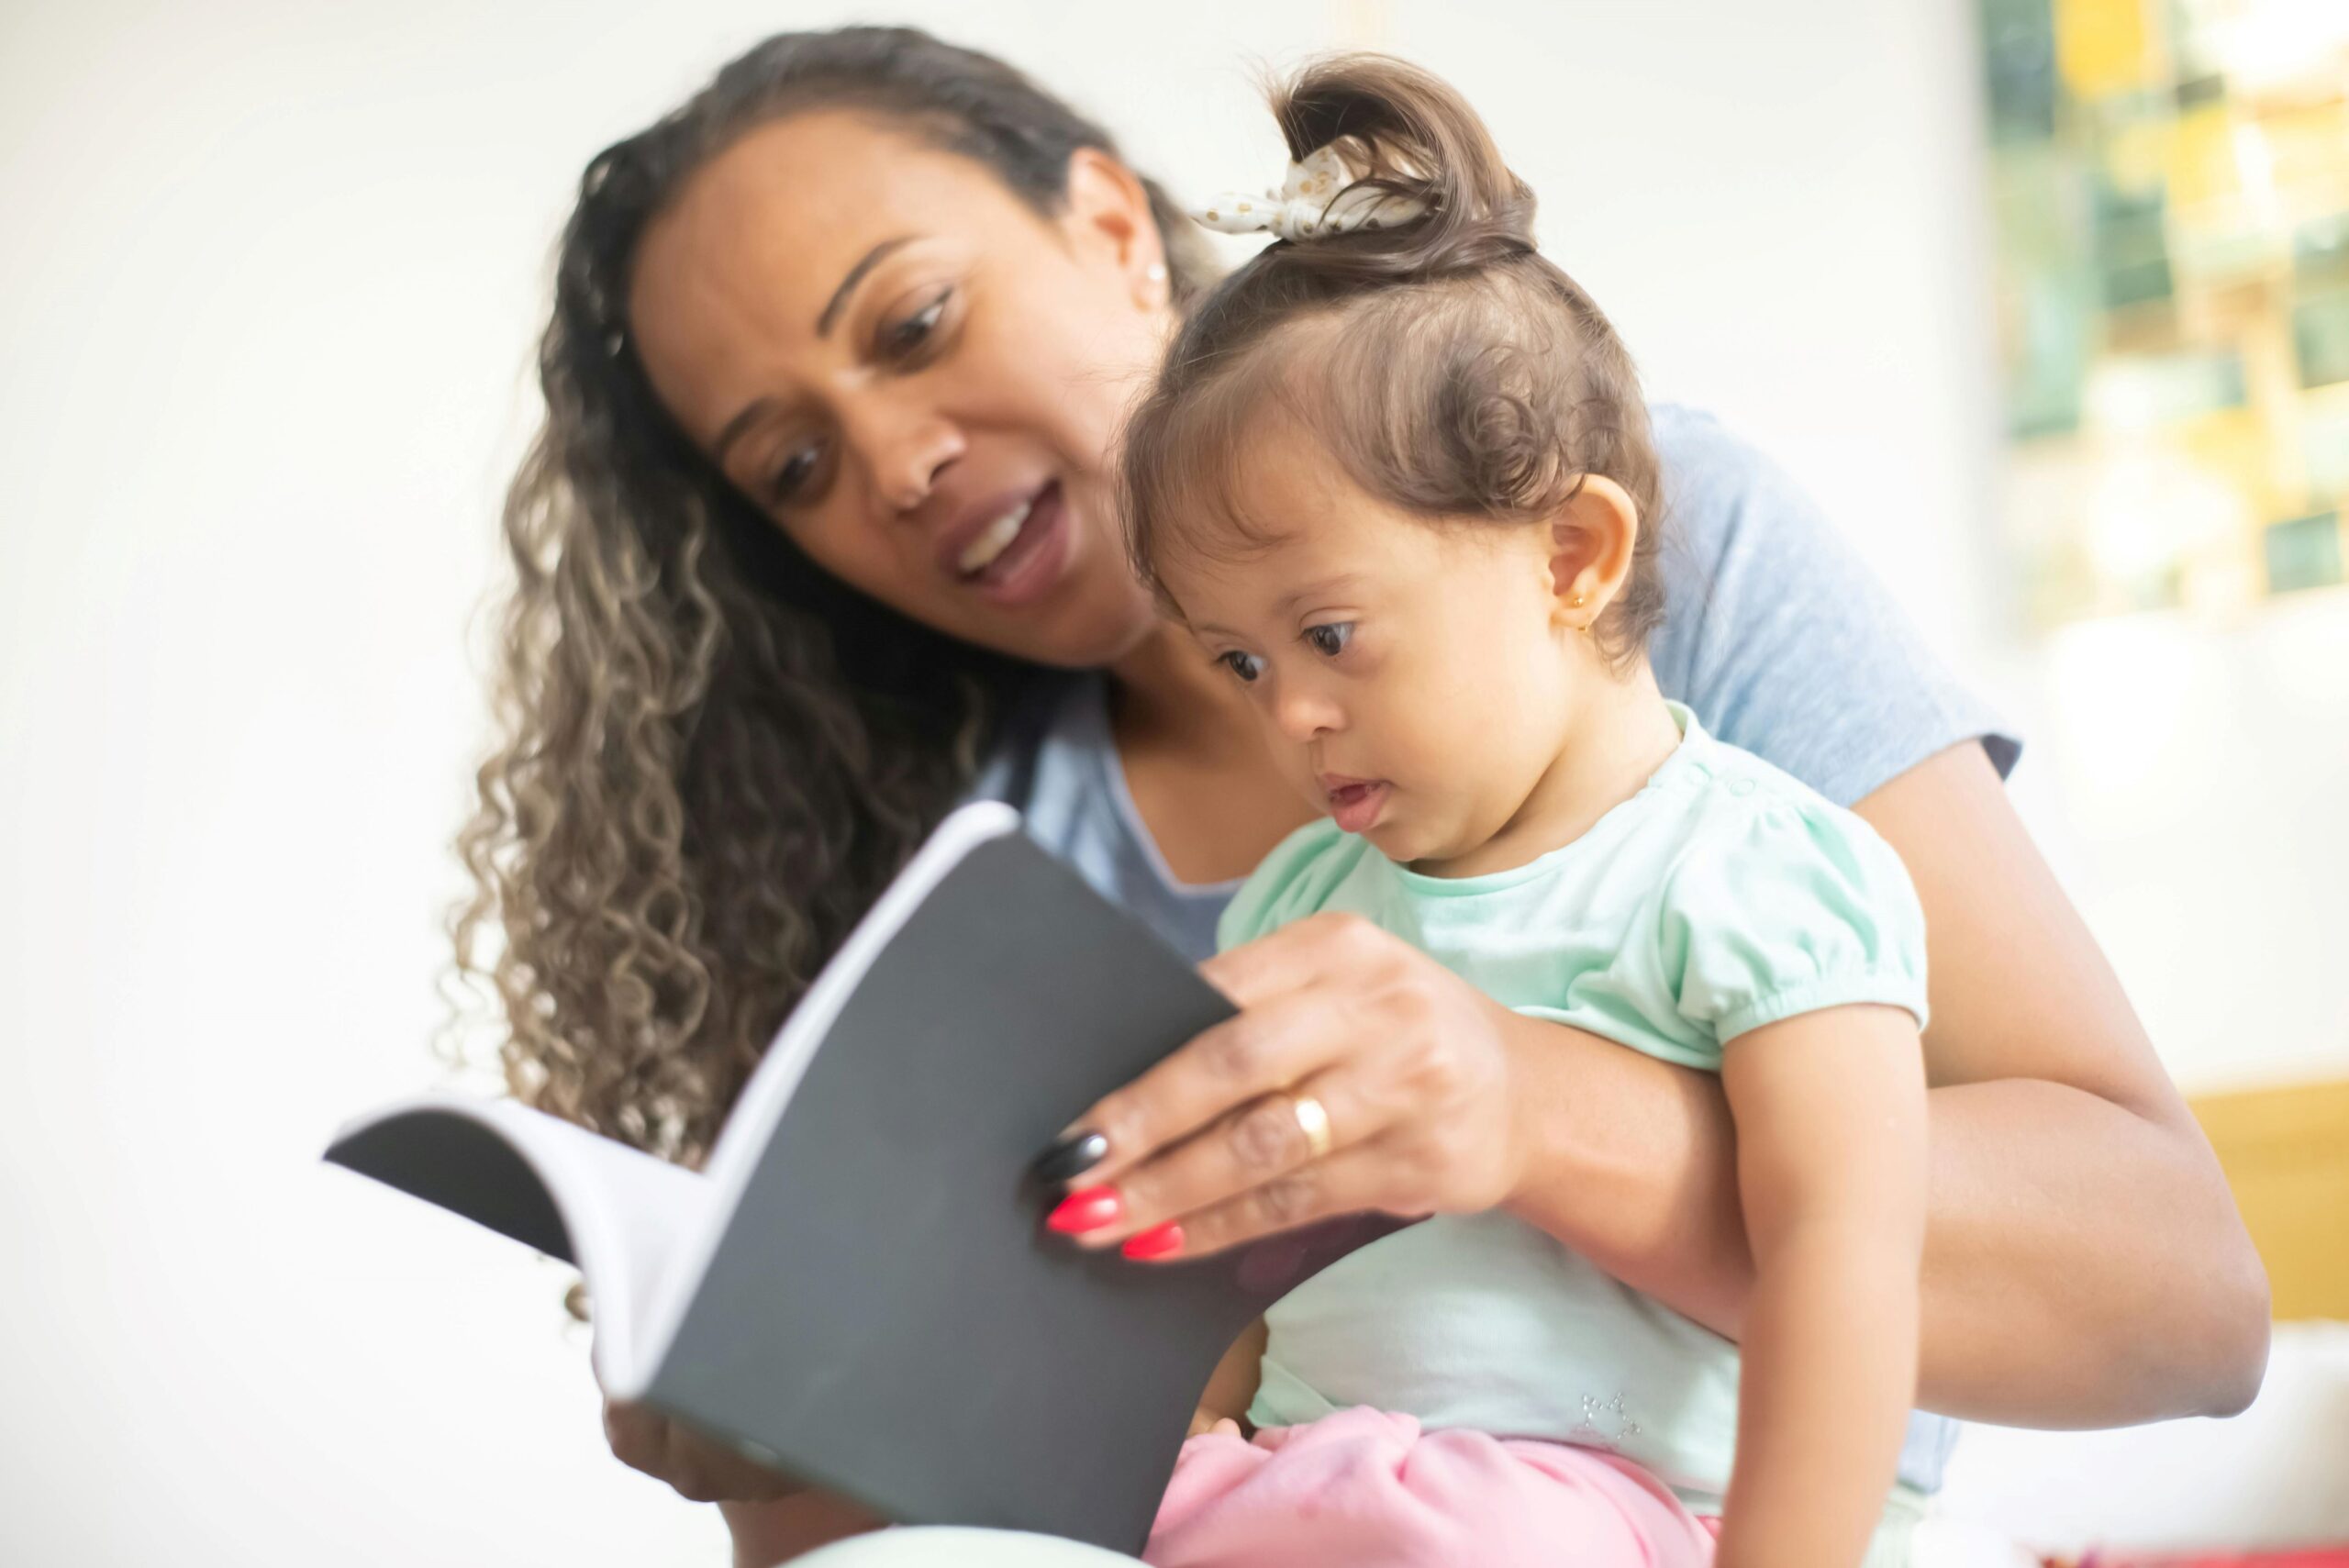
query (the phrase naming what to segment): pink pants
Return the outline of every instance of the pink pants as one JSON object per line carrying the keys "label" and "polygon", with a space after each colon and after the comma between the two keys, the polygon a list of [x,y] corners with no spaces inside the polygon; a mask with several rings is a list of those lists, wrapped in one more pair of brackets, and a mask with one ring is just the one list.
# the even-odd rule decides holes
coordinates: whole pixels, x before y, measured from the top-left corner
{"label": "pink pants", "polygon": [[1713,1558],[1713,1535],[1663,1485],[1629,1462],[1574,1446],[1459,1430],[1423,1433],[1414,1418],[1353,1407],[1303,1427],[1261,1431],[1252,1442],[1229,1432],[1197,1436],[1186,1444],[1143,1555],[1152,1568],[1708,1568]]}

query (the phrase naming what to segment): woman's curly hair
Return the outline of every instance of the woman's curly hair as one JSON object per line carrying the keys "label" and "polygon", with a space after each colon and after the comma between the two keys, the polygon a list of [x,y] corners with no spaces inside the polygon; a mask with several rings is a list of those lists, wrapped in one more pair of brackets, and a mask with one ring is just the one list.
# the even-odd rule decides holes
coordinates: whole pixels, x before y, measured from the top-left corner
{"label": "woman's curly hair", "polygon": [[[1071,154],[1086,146],[1116,152],[1106,133],[999,61],[907,29],[858,28],[775,36],[734,61],[683,107],[591,161],[558,250],[553,310],[537,357],[547,417],[509,490],[503,528],[517,582],[500,619],[493,709],[500,739],[477,775],[477,805],[457,844],[475,887],[451,917],[461,990],[503,1008],[502,1068],[512,1092],[527,1103],[665,1157],[698,1164],[768,1040],[847,931],[970,780],[1004,704],[1033,672],[924,628],[842,585],[813,564],[686,441],[650,389],[625,319],[630,266],[645,227],[693,172],[752,127],[815,106],[863,107],[985,166],[1041,213],[1059,209]],[[1204,253],[1152,184],[1178,304],[1202,282]]]}

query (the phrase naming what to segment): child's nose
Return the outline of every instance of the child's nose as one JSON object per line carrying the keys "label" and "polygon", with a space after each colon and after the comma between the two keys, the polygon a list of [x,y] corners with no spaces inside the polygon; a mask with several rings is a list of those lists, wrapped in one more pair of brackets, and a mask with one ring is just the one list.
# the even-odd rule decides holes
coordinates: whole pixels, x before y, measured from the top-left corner
{"label": "child's nose", "polygon": [[1293,686],[1282,692],[1275,706],[1275,723],[1285,738],[1294,743],[1305,744],[1342,727],[1342,714],[1336,705],[1310,689]]}

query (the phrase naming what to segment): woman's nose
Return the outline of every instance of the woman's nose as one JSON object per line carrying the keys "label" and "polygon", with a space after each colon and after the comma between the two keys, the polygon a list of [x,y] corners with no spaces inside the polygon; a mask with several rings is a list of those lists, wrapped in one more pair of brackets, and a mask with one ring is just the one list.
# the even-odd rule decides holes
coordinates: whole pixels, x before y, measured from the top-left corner
{"label": "woman's nose", "polygon": [[869,463],[878,498],[898,516],[917,509],[932,493],[941,476],[963,452],[966,445],[958,428],[950,420],[928,411],[913,411],[875,406],[863,411],[861,417],[851,417],[849,437]]}

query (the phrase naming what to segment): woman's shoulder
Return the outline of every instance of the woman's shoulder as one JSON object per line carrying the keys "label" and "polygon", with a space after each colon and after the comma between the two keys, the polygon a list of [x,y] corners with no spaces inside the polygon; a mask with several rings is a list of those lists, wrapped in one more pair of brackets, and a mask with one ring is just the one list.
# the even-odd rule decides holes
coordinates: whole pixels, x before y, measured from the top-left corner
{"label": "woman's shoulder", "polygon": [[1714,503],[1783,490],[1798,499],[1801,494],[1780,466],[1757,447],[1709,411],[1680,404],[1662,403],[1650,406],[1651,438],[1664,471],[1666,515],[1676,515],[1685,501],[1695,496]]}
{"label": "woman's shoulder", "polygon": [[1981,740],[2003,773],[2020,751],[1986,706],[1954,677],[1919,636],[1898,604],[1798,482],[1709,413],[1662,404],[1651,410],[1652,429],[1663,469],[1661,571],[1666,616],[1648,651],[1664,694],[1687,704],[1712,733],[1765,759],[1841,805],[1850,805],[1942,750],[1967,740]]}
{"label": "woman's shoulder", "polygon": [[1668,595],[1680,602],[1668,606],[1685,630],[1727,584],[1755,575],[1790,580],[1840,540],[1809,495],[1776,462],[1710,413],[1679,405],[1663,404],[1650,408],[1652,438],[1661,468],[1660,563]]}

